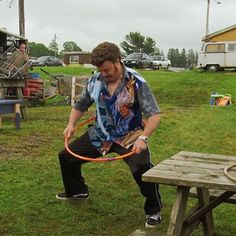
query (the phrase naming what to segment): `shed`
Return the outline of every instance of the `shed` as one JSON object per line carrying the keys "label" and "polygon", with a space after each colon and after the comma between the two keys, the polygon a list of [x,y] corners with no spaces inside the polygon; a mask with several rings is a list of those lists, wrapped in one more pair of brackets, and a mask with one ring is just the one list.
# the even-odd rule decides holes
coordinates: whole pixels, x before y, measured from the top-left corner
{"label": "shed", "polygon": [[69,52],[64,52],[64,63],[68,65],[69,64],[90,64],[91,58],[91,53],[89,52],[84,52],[73,51]]}
{"label": "shed", "polygon": [[236,24],[233,25],[225,28],[224,28],[220,30],[207,35],[202,38],[202,41],[205,42],[215,42],[232,41],[236,41]]}

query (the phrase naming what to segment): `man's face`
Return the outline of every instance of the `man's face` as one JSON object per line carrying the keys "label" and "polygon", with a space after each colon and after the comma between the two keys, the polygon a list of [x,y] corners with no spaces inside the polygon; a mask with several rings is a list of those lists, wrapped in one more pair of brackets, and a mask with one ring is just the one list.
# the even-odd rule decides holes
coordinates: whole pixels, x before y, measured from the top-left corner
{"label": "man's face", "polygon": [[25,52],[26,50],[26,45],[24,44],[20,44],[19,49],[21,52]]}
{"label": "man's face", "polygon": [[119,74],[121,66],[120,62],[117,60],[116,62],[108,61],[103,62],[103,64],[102,65],[97,67],[99,72],[100,72],[102,76],[106,79],[107,82],[112,82],[118,79],[119,79]]}

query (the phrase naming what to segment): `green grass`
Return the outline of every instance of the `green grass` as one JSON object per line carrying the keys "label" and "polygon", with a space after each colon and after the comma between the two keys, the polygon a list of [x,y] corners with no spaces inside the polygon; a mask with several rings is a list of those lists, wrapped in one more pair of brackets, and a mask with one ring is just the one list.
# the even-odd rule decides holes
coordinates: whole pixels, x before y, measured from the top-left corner
{"label": "green grass", "polygon": [[[55,194],[63,190],[57,154],[63,147],[63,140],[62,133],[66,125],[70,110],[70,106],[50,106],[46,103],[43,107],[28,108],[28,114],[29,118],[21,123],[21,129],[17,131],[13,128],[13,123],[10,116],[3,117],[3,126],[0,131],[0,235],[79,235],[84,236],[101,235],[124,236],[138,229],[144,230],[144,224],[143,199],[127,167],[123,161],[104,163],[89,163],[83,166],[84,176],[90,188],[91,196],[87,201],[73,202],[61,202],[55,199]],[[186,72],[146,71],[140,71],[148,81],[157,99],[162,111],[162,119],[158,129],[151,137],[150,144],[153,162],[155,164],[182,150],[221,154],[226,155],[236,155],[236,108],[235,103],[230,106],[220,108],[209,106],[210,95],[213,90],[219,93],[231,93],[234,101],[236,97],[236,73],[200,73],[196,71]],[[218,236],[233,236],[236,231],[235,219],[236,215],[236,205],[223,204],[214,210],[215,228]],[[160,226],[160,231],[165,232],[167,228],[172,206],[175,196],[175,188],[162,185],[161,190],[163,202],[163,222]],[[78,75],[91,73],[91,69],[86,69],[78,67],[66,67],[64,68],[45,68],[50,73],[64,73]],[[202,235],[202,231],[198,228],[193,235]],[[92,110],[87,116],[91,116]]]}

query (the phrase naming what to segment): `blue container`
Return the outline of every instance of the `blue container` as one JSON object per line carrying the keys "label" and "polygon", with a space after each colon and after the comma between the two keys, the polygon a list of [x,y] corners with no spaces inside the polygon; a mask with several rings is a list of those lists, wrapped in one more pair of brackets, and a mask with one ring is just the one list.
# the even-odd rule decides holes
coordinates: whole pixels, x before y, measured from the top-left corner
{"label": "blue container", "polygon": [[40,74],[38,73],[31,73],[30,71],[29,76],[31,79],[39,79],[40,78]]}
{"label": "blue container", "polygon": [[212,92],[210,100],[210,105],[212,105],[210,106],[215,105],[215,96],[217,93],[216,92]]}

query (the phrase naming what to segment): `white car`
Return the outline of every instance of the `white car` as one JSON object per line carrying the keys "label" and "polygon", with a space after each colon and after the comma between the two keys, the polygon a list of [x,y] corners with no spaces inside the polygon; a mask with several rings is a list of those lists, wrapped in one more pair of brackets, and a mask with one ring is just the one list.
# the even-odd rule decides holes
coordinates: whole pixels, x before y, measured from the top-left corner
{"label": "white car", "polygon": [[153,63],[152,68],[155,69],[160,69],[164,68],[168,70],[171,65],[171,61],[167,58],[163,56],[159,55],[154,55],[156,56],[152,56],[152,61],[153,59],[152,65]]}

